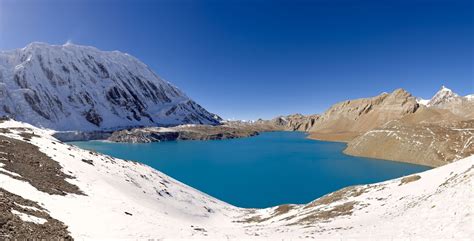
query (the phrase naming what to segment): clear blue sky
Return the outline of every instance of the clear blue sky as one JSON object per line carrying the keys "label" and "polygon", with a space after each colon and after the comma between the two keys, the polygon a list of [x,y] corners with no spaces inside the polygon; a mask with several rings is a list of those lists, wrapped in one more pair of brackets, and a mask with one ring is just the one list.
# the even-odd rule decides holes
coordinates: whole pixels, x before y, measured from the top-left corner
{"label": "clear blue sky", "polygon": [[401,87],[418,96],[428,98],[444,84],[463,95],[474,93],[473,69],[474,65],[474,1],[442,0],[412,0],[374,1],[324,0],[306,1],[248,0],[236,1],[161,0],[155,1],[83,0],[45,1],[0,0],[0,49],[20,48],[33,41],[62,44],[69,40],[76,44],[91,45],[104,50],[118,50],[132,54],[147,64],[162,77],[176,85],[209,110],[225,118],[254,119],[260,117],[269,118],[277,115],[297,112],[307,114],[321,112],[334,103],[342,100],[375,95]]}

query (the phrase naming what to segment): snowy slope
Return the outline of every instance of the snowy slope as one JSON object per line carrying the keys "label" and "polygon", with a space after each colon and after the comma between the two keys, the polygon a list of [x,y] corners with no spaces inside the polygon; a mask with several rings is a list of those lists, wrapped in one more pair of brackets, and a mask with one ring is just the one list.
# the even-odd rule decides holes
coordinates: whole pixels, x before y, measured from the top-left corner
{"label": "snowy slope", "polygon": [[33,43],[21,49],[0,52],[0,115],[8,115],[19,121],[24,121],[35,125],[58,130],[97,130],[107,128],[117,128],[131,126],[147,126],[185,124],[191,123],[198,124],[216,124],[221,119],[217,116],[210,113],[185,95],[182,91],[160,78],[146,65],[130,55],[115,51],[107,52],[91,47],[68,44],[60,46],[37,43]]}
{"label": "snowy slope", "polygon": [[[61,143],[50,136],[51,132],[14,121],[0,122],[0,136],[11,138],[35,145],[43,152],[60,164],[62,171],[72,176],[66,181],[77,186],[84,194],[52,195],[39,190],[27,180],[21,180],[18,173],[4,169],[8,167],[7,158],[0,158],[0,188],[37,203],[47,210],[51,216],[65,223],[72,236],[77,239],[134,239],[191,238],[224,240],[261,239],[275,240],[325,238],[393,239],[414,238],[435,239],[446,238],[467,239],[473,236],[473,208],[474,156],[415,175],[375,184],[350,187],[328,195],[306,205],[285,205],[264,209],[244,209],[232,206],[189,187],[145,165],[113,158]],[[12,214],[42,225],[43,220],[12,210]],[[38,136],[25,135],[33,133]]]}

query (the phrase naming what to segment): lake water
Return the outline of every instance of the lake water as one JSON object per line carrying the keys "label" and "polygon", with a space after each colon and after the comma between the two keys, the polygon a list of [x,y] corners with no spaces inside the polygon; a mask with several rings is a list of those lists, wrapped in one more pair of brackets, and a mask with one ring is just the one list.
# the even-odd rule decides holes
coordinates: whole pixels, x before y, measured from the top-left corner
{"label": "lake water", "polygon": [[86,149],[93,150],[119,158],[135,160],[146,164],[169,175],[178,180],[224,201],[242,207],[248,207],[259,208],[288,203],[306,203],[326,194],[351,185],[373,183],[402,176],[429,169],[429,167],[403,163],[348,156],[342,153],[346,145],[344,143],[326,142],[306,139],[306,134],[301,132],[267,132],[255,137],[227,140],[205,141],[177,141],[156,143],[136,144],[111,143],[98,141],[80,142],[71,143]]}

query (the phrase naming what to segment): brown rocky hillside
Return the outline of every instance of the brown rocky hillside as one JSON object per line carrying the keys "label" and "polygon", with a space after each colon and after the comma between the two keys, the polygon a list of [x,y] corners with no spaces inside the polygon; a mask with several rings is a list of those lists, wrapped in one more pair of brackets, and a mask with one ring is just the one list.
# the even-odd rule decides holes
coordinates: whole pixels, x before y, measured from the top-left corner
{"label": "brown rocky hillside", "polygon": [[474,120],[456,122],[447,124],[445,123],[426,123],[411,124],[401,120],[388,123],[382,127],[371,130],[349,142],[347,148],[344,152],[351,155],[393,160],[413,163],[436,167],[474,154]]}
{"label": "brown rocky hillside", "polygon": [[389,94],[384,93],[374,97],[349,100],[336,104],[329,108],[316,122],[310,130],[312,138],[326,140],[347,141],[389,121],[398,119],[409,114],[413,113],[418,109],[419,105],[411,94],[402,89],[398,89]]}

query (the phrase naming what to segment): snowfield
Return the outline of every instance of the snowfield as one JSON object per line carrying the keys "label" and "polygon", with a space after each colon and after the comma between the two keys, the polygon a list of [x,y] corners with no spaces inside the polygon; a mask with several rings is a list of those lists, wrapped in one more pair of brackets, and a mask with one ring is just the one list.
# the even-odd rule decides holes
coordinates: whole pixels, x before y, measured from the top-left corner
{"label": "snowfield", "polygon": [[[276,240],[326,238],[333,239],[361,239],[365,240],[396,239],[459,239],[470,240],[474,235],[473,217],[474,197],[474,156],[469,157],[422,173],[374,184],[349,187],[323,197],[305,205],[284,205],[263,209],[244,209],[227,204],[177,181],[160,172],[140,163],[117,159],[62,143],[51,136],[51,131],[14,121],[0,121],[0,136],[32,144],[61,166],[61,171],[71,176],[65,180],[78,187],[83,194],[68,193],[64,195],[53,195],[39,190],[27,180],[20,179],[21,173],[8,173],[8,158],[0,158],[0,188],[29,200],[36,202],[54,218],[63,222],[73,238],[81,240],[98,239],[116,240],[121,239],[135,240],[140,239],[207,239],[223,240],[262,239]],[[39,225],[48,225],[47,220],[12,208],[10,212],[26,222],[33,222]]]}

